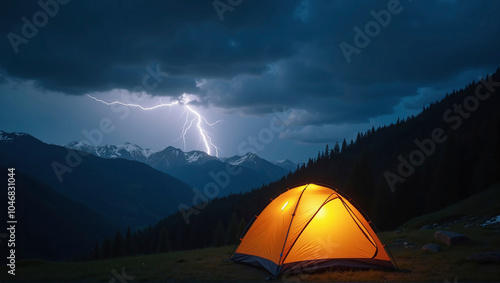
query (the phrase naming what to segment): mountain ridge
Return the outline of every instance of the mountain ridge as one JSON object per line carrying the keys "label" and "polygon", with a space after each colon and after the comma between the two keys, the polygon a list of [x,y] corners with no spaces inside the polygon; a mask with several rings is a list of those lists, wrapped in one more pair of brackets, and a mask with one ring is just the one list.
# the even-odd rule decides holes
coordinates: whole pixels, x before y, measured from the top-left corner
{"label": "mountain ridge", "polygon": [[[134,230],[155,223],[166,216],[177,211],[179,203],[190,203],[193,197],[192,187],[174,177],[159,171],[143,163],[119,158],[113,159],[102,158],[56,145],[47,144],[28,134],[20,133],[7,133],[0,130],[0,167],[5,168],[15,168],[18,177],[16,189],[21,197],[18,204],[22,210],[24,223],[39,223],[35,220],[45,215],[46,220],[56,216],[75,215],[74,208],[80,207],[81,213],[87,213],[94,221],[82,223],[86,229],[96,229],[101,226],[123,229],[130,227]],[[59,237],[73,237],[81,228],[74,222],[65,220],[57,224],[58,237],[46,237],[43,229],[35,230],[31,236],[51,240],[44,245],[55,246]],[[50,255],[44,252],[43,244],[36,247],[27,255],[39,256],[45,254],[51,258],[62,259],[79,252],[86,252],[89,248],[82,245],[68,249]],[[65,167],[63,179],[59,179],[53,166],[56,162]],[[90,233],[92,242],[105,235],[102,233]],[[76,156],[80,156],[79,164],[74,164]],[[42,195],[50,199],[48,203],[46,199],[36,199]],[[23,206],[23,195],[25,204],[32,203],[29,207]],[[27,254],[18,254],[20,260]],[[105,220],[110,224],[98,225]],[[70,207],[64,203],[74,203]]]}
{"label": "mountain ridge", "polygon": [[[232,177],[232,183],[221,195],[243,192],[273,181],[277,180],[289,173],[291,171],[278,165],[268,161],[252,153],[247,153],[241,156],[236,155],[226,158],[219,158],[210,155],[202,151],[196,150],[185,152],[181,149],[169,146],[162,150],[155,152],[149,149],[144,149],[140,146],[127,143],[120,145],[90,146],[82,143],[72,142],[66,145],[75,150],[82,150],[88,153],[105,158],[122,158],[142,162],[160,171],[171,175],[194,187],[202,188],[207,184],[213,181],[209,176],[211,172],[217,172],[224,169],[226,163],[233,166],[240,167],[243,174]],[[209,161],[212,166],[205,166]],[[147,152],[147,156],[141,154]],[[239,184],[237,187],[235,183]]]}

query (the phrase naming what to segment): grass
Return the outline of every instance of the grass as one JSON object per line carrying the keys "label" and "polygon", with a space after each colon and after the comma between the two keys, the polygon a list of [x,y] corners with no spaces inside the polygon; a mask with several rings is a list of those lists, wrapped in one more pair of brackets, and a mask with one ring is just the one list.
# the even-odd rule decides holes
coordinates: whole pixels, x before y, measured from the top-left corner
{"label": "grass", "polygon": [[[500,264],[482,265],[467,261],[466,257],[474,253],[488,251],[500,251],[500,234],[498,230],[484,229],[476,225],[465,229],[465,222],[459,222],[442,229],[446,229],[465,234],[471,239],[470,243],[454,247],[442,246],[443,250],[435,254],[419,250],[424,244],[434,242],[433,237],[434,230],[418,230],[422,226],[460,215],[469,215],[500,214],[500,206],[499,201],[500,185],[487,191],[439,211],[412,219],[396,231],[379,233],[380,238],[389,245],[389,249],[401,271],[394,271],[335,269],[309,274],[286,275],[273,281],[300,282],[322,282],[333,281],[352,282],[356,281],[433,282],[500,281]],[[0,282],[13,281],[61,282],[147,282],[198,281],[263,281],[270,275],[266,270],[226,261],[232,250],[233,246],[173,252],[152,255],[83,262],[71,262],[67,263],[38,260],[19,261],[16,266],[16,276],[7,275],[7,266],[0,266]],[[400,243],[407,242],[411,245],[394,245],[395,242]]]}
{"label": "grass", "polygon": [[[242,278],[249,280],[259,280],[268,276],[265,270],[254,268],[246,268],[232,262],[221,261],[228,257],[232,249],[229,245],[224,247],[164,253],[160,254],[84,262],[78,262],[64,263],[36,260],[20,261],[16,267],[16,276],[7,276],[7,268],[1,267],[0,282],[6,280],[62,282],[110,282],[115,276],[113,270],[121,276],[123,272],[129,278],[128,282],[161,281],[187,281],[238,280]],[[114,282],[120,282],[119,278]]]}
{"label": "grass", "polygon": [[[160,254],[84,262],[61,263],[36,260],[21,261],[17,265],[15,277],[7,276],[7,267],[0,267],[0,282],[8,280],[46,282],[110,282],[114,277],[116,282],[120,282],[120,278],[116,278],[112,271],[129,276],[127,282],[140,282],[151,281],[155,282],[176,281],[263,281],[271,274],[262,269],[225,261],[232,250],[231,246],[165,253]],[[437,254],[420,251],[422,245],[433,241],[434,230],[411,230],[401,233],[385,232],[380,235],[388,244],[399,238],[416,245],[412,247],[398,246],[389,248],[400,268],[409,272],[395,271],[363,270],[342,270],[334,269],[319,273],[309,274],[286,275],[275,281],[310,281],[314,282],[337,281],[381,281],[404,282],[414,281],[437,282],[453,281],[456,277],[459,282],[474,281],[500,281],[500,265],[481,265],[464,260],[471,254],[484,251],[500,251],[500,236],[498,232],[485,230],[478,227],[464,228],[460,223],[450,227],[453,231],[464,232],[472,239],[469,244],[453,247],[443,246],[443,250]]]}

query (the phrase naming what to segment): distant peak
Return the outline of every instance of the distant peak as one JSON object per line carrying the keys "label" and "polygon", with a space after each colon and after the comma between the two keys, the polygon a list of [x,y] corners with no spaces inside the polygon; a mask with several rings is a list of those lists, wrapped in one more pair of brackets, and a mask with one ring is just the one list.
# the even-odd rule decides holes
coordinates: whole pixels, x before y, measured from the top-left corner
{"label": "distant peak", "polygon": [[172,146],[169,146],[165,148],[165,150],[169,150],[182,151],[182,150]]}
{"label": "distant peak", "polygon": [[0,140],[7,141],[12,141],[17,139],[20,137],[26,136],[30,136],[29,134],[21,132],[15,132],[9,133],[0,130]]}
{"label": "distant peak", "polygon": [[236,157],[248,159],[253,159],[260,158],[257,154],[249,152],[248,152],[242,156],[234,156]]}
{"label": "distant peak", "polygon": [[64,146],[67,147],[77,147],[86,146],[90,146],[90,144],[85,143],[81,141],[72,141],[70,142]]}
{"label": "distant peak", "polygon": [[5,135],[21,136],[28,136],[28,134],[23,132],[13,132],[9,133],[2,130],[0,130],[0,134]]}

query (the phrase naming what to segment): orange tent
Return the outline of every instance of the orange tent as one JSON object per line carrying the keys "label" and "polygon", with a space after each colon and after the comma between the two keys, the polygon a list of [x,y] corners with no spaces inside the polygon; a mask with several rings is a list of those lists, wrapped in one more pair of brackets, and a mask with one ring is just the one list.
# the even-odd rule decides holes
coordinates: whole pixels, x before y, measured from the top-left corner
{"label": "orange tent", "polygon": [[243,238],[238,248],[232,257],[233,261],[264,267],[276,277],[286,272],[309,272],[313,270],[337,266],[346,267],[397,269],[370,224],[363,215],[348,199],[337,191],[327,187],[314,184],[308,184],[291,189],[283,193],[269,204],[256,219]]}

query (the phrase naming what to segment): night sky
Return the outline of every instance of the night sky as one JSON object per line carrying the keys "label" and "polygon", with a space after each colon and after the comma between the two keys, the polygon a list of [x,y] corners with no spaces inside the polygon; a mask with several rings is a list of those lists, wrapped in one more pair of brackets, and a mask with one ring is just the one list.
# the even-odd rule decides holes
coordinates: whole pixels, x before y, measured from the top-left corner
{"label": "night sky", "polygon": [[[333,1],[301,0],[264,1],[246,0],[174,1],[99,1],[59,0],[23,1],[8,0],[0,2],[0,130],[26,132],[48,143],[63,145],[73,141],[89,140],[83,132],[94,133],[104,121],[111,123],[97,140],[100,145],[130,142],[145,148],[160,150],[170,145],[187,150],[206,150],[194,121],[186,135],[186,148],[181,137],[184,127],[197,117],[186,108],[193,109],[214,126],[201,123],[206,134],[219,149],[219,156],[241,155],[248,149],[269,160],[289,159],[299,162],[315,156],[325,145],[355,138],[357,132],[390,123],[421,111],[423,106],[440,99],[447,93],[495,71],[500,62],[500,1],[394,1]],[[136,108],[112,107],[91,99],[88,94],[109,103],[117,100],[149,107],[162,103],[179,103],[172,106],[146,111]]]}

